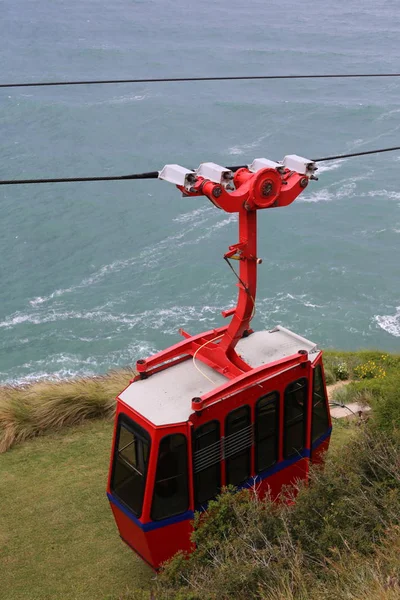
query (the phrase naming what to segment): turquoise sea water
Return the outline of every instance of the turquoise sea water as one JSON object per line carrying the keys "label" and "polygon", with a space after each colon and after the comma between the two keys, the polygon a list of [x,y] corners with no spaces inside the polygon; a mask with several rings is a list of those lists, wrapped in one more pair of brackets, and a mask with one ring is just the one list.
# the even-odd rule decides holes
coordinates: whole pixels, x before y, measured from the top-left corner
{"label": "turquoise sea water", "polygon": [[[1,228],[0,247],[0,381],[9,382],[97,373],[126,364],[177,341],[179,326],[193,333],[222,324],[220,311],[235,302],[236,284],[221,256],[237,238],[235,218],[217,211],[203,198],[183,199],[170,184],[154,181],[0,187]],[[278,159],[291,152],[310,157],[400,145],[400,79],[348,80],[121,85],[54,88],[0,89],[0,178],[54,177],[121,174],[162,169],[163,164],[176,162],[191,168],[206,160],[224,164],[245,164],[258,157]],[[60,0],[3,0],[0,4],[0,81],[5,82],[63,79],[344,72],[387,72],[400,70],[400,8],[397,1],[351,0],[345,3],[279,1],[243,3],[145,0],[104,2],[93,0],[64,2]],[[280,323],[326,347],[400,349],[400,152],[325,163],[318,178],[291,207],[259,214],[259,254],[262,258],[255,328],[270,328]]]}

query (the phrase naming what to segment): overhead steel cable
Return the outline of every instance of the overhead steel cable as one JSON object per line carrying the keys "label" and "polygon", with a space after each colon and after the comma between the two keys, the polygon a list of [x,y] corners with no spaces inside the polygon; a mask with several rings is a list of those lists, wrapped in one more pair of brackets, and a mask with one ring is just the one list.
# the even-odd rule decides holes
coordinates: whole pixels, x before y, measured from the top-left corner
{"label": "overhead steel cable", "polygon": [[[14,185],[31,184],[54,183],[84,182],[105,181],[139,180],[150,179],[157,179],[159,175],[159,171],[153,171],[151,172],[139,173],[127,175],[112,176],[92,177],[57,178],[39,179],[13,180],[0,180],[0,185]],[[393,147],[354,153],[335,155],[322,158],[310,159],[314,162],[325,162],[333,160],[383,153],[400,150],[400,146],[396,147]],[[225,167],[229,170],[234,172],[242,168],[245,168],[249,165],[237,165],[235,166]]]}
{"label": "overhead steel cable", "polygon": [[157,179],[159,174],[158,170],[153,172],[141,173],[127,175],[113,176],[91,177],[58,178],[40,179],[12,180],[0,180],[0,185],[8,185],[31,184],[54,183],[82,182],[105,181],[135,180],[152,179]]}
{"label": "overhead steel cable", "polygon": [[[394,151],[400,150],[400,146],[396,147],[393,147],[374,150],[345,154],[336,155],[320,158],[310,159],[314,162],[325,162],[333,160],[362,156],[367,155],[376,154]],[[225,167],[233,172],[239,169],[247,167],[247,165],[243,165],[239,166]]]}
{"label": "overhead steel cable", "polygon": [[394,147],[375,150],[369,151],[365,151],[347,154],[331,156],[317,159],[313,159],[313,162],[322,162],[334,160],[344,158],[348,158],[367,155],[395,151],[400,150],[400,146],[398,147]]}
{"label": "overhead steel cable", "polygon": [[145,84],[150,83],[169,83],[219,81],[261,80],[316,79],[363,78],[377,78],[400,77],[400,73],[349,73],[347,74],[327,74],[273,75],[263,75],[223,76],[199,77],[177,77],[155,78],[114,79],[104,80],[82,80],[60,81],[38,82],[8,83],[0,84],[0,88],[35,87],[65,86],[88,85],[120,84],[135,83]]}

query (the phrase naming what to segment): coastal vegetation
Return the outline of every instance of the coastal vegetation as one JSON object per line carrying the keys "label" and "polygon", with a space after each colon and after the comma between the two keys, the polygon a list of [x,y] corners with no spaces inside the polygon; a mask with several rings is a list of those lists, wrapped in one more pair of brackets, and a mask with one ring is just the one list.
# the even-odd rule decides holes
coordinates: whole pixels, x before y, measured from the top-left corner
{"label": "coastal vegetation", "polygon": [[30,438],[38,436],[50,431],[58,431],[65,427],[79,424],[87,420],[99,418],[107,418],[111,419],[114,415],[116,395],[126,387],[134,376],[134,370],[126,368],[98,377],[89,377],[63,381],[41,381],[23,386],[6,386],[0,387],[0,453],[6,451],[13,446]]}
{"label": "coastal vegetation", "polygon": [[[104,376],[80,378],[64,381],[41,381],[22,386],[0,386],[0,453],[23,441],[50,431],[57,431],[67,426],[76,425],[85,421],[98,418],[113,418],[115,407],[115,398],[128,384],[135,374],[134,369],[126,368],[110,372]],[[379,397],[380,390],[391,384],[393,373],[400,370],[400,355],[387,354],[377,351],[342,352],[326,351],[324,357],[326,383],[330,385],[336,382],[350,379],[353,384],[335,392],[338,400],[347,402],[358,401],[369,403],[374,396]]]}
{"label": "coastal vegetation", "polygon": [[[193,537],[195,551],[188,557],[178,554],[166,566],[158,579],[155,597],[197,600],[248,598],[264,600],[310,600],[346,598],[350,600],[393,600],[400,597],[400,357],[375,352],[345,353],[331,352],[326,357],[326,364],[336,380],[344,371],[355,380],[334,392],[339,403],[356,401],[372,404],[372,415],[369,419],[337,424],[333,431],[333,446],[328,454],[324,468],[312,467],[309,484],[285,490],[280,503],[259,500],[254,490],[227,490],[210,505],[204,514],[196,516]],[[335,437],[336,428],[353,432],[337,445]]]}
{"label": "coastal vegetation", "polygon": [[350,380],[333,388],[332,398],[339,403],[364,402],[373,406],[369,419],[334,422],[331,446],[324,470],[313,468],[310,486],[285,490],[286,502],[259,501],[252,490],[236,492],[227,490],[209,506],[207,512],[196,516],[193,540],[197,547],[190,557],[176,555],[157,577],[119,539],[105,493],[112,429],[115,395],[124,388],[132,377],[132,370],[119,371],[103,377],[65,382],[41,382],[20,388],[2,388],[0,392],[0,482],[2,505],[0,540],[2,571],[2,591],[8,599],[27,600],[90,598],[113,600],[151,599],[208,600],[231,598],[307,600],[347,598],[351,600],[395,600],[400,593],[400,356],[374,352],[344,352],[330,351],[325,353],[326,371],[330,384]]}

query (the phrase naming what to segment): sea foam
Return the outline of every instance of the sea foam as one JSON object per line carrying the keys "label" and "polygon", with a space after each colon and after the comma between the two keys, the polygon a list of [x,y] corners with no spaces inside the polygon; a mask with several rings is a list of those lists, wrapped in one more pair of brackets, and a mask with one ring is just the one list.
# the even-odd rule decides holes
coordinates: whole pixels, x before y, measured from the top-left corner
{"label": "sea foam", "polygon": [[392,335],[396,337],[400,337],[400,306],[396,307],[397,312],[393,315],[376,315],[374,318],[377,323],[383,330]]}

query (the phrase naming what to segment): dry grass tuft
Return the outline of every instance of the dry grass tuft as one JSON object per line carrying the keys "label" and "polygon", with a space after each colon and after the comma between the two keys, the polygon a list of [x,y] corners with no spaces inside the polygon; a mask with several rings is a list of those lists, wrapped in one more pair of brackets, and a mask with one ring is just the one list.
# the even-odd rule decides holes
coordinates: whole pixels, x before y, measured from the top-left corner
{"label": "dry grass tuft", "polygon": [[103,417],[112,418],[115,408],[115,396],[122,391],[133,377],[135,372],[131,369],[127,368],[122,370],[114,371],[102,377],[81,378],[69,381],[51,382],[39,382],[19,387],[0,387],[0,453],[4,452],[16,444],[50,430],[58,430],[65,426],[76,425],[88,419]]}

